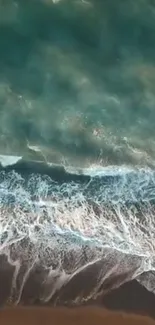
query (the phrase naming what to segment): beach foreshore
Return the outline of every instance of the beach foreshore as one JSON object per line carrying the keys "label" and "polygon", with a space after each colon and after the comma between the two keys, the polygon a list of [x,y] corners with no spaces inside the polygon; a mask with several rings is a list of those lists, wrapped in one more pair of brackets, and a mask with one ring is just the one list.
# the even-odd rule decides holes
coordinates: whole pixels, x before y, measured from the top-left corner
{"label": "beach foreshore", "polygon": [[122,312],[114,312],[106,310],[101,308],[93,307],[87,307],[70,309],[66,308],[39,308],[35,307],[35,308],[17,307],[19,308],[8,308],[0,310],[0,321],[1,325],[43,325],[41,324],[48,325],[65,325],[63,324],[71,325],[75,325],[79,324],[83,325],[113,325],[111,324],[127,325],[131,324],[136,325],[143,325],[147,324],[151,325],[155,324],[155,321],[149,317],[130,314],[126,314]]}

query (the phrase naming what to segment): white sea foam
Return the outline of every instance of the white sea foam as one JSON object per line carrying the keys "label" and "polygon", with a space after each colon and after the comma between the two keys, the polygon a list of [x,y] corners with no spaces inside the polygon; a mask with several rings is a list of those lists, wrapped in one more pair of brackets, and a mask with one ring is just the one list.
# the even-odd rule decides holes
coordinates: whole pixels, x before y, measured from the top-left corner
{"label": "white sea foam", "polygon": [[4,155],[0,155],[0,163],[2,167],[10,166],[15,164],[20,160],[22,159],[22,156],[18,156]]}
{"label": "white sea foam", "polygon": [[148,167],[143,168],[145,167],[128,166],[124,165],[118,166],[112,165],[108,166],[95,165],[95,164],[88,167],[89,168],[84,167],[84,168],[68,166],[65,165],[63,166],[66,172],[70,174],[80,175],[91,176],[89,177],[102,176],[113,176],[120,175],[122,176],[132,172],[140,172],[138,171],[152,172],[152,169]]}
{"label": "white sea foam", "polygon": [[[68,234],[98,242],[123,251],[127,253],[133,253],[145,255],[153,255],[155,246],[154,237],[155,233],[154,224],[154,208],[151,203],[155,198],[155,176],[154,172],[142,170],[138,172],[123,174],[119,171],[114,173],[111,180],[106,179],[113,174],[104,172],[105,177],[95,177],[85,184],[73,182],[60,184],[52,181],[49,177],[44,177],[31,175],[26,186],[22,177],[12,171],[9,174],[1,173],[0,194],[0,204],[4,214],[1,214],[1,234],[4,230],[2,224],[4,224],[6,229],[7,218],[6,213],[11,203],[11,210],[8,220],[8,230],[11,229],[11,225],[15,224],[19,232],[22,233],[22,228],[27,231],[30,237],[35,235],[35,224],[45,230],[48,226],[61,233],[69,232]],[[31,219],[34,221],[30,227]],[[138,208],[135,204],[139,204]]]}
{"label": "white sea foam", "polygon": [[[110,169],[101,174],[102,176],[91,177],[89,181],[83,182],[59,182],[53,181],[50,177],[31,174],[26,181],[20,174],[13,172],[0,172],[0,249],[1,253],[9,250],[13,245],[19,260],[24,258],[29,259],[29,271],[38,257],[42,261],[42,265],[52,265],[53,269],[62,270],[67,274],[76,274],[77,271],[98,259],[103,258],[103,251],[108,249],[116,251],[126,256],[136,256],[141,266],[137,275],[145,271],[154,270],[155,260],[155,220],[154,215],[155,209],[154,205],[155,199],[155,172],[150,170],[140,169],[121,173],[121,169],[116,168],[114,172]],[[70,256],[72,263],[66,264],[66,256]],[[84,253],[85,247],[90,247],[88,255]],[[28,245],[21,245],[22,240],[28,241]],[[30,245],[34,245],[30,255],[29,250]],[[53,295],[56,290],[52,289]],[[29,273],[25,273],[26,278]],[[59,288],[59,281],[57,285]]]}

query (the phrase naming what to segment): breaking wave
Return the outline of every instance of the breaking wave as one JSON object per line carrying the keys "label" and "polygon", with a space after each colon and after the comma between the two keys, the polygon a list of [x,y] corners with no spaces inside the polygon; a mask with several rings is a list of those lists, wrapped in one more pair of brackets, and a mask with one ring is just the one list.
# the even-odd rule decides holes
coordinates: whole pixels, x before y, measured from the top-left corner
{"label": "breaking wave", "polygon": [[[103,168],[95,172],[91,170],[82,175],[70,174],[64,169],[61,173],[53,168],[52,175],[46,175],[42,173],[34,173],[21,167],[15,170],[9,168],[1,169],[0,176],[0,251],[2,258],[7,257],[7,263],[14,268],[11,285],[7,301],[12,303],[27,302],[24,292],[27,283],[34,277],[34,273],[41,270],[43,286],[38,297],[32,298],[33,302],[37,299],[43,303],[54,301],[54,303],[79,303],[94,298],[102,292],[106,292],[126,281],[135,278],[139,279],[149,290],[154,291],[154,287],[149,283],[148,276],[150,271],[154,271],[155,265],[154,251],[155,247],[155,220],[154,216],[155,208],[155,172],[150,169]],[[147,272],[147,282],[143,272]]]}

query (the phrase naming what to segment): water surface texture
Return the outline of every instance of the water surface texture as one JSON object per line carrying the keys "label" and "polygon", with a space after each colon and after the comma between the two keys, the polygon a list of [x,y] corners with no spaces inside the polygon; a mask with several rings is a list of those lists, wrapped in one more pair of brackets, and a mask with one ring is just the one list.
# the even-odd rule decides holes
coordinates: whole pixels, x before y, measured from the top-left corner
{"label": "water surface texture", "polygon": [[89,166],[91,164],[107,165],[111,164],[154,165],[155,154],[154,145],[155,130],[154,126],[155,114],[154,106],[155,98],[154,90],[155,78],[154,56],[155,50],[155,7],[152,1],[138,0],[120,0],[116,1],[108,0],[62,0],[58,1],[46,0],[39,1],[31,0],[24,1],[0,0],[0,7],[0,147],[3,154],[23,155],[26,159],[31,157],[57,163],[64,163],[71,165]]}

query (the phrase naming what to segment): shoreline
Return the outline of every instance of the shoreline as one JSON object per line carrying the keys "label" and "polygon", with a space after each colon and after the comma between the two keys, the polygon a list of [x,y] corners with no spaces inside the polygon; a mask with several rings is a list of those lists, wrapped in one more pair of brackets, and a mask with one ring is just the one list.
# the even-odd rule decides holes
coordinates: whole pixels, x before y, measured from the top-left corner
{"label": "shoreline", "polygon": [[40,324],[49,325],[65,325],[63,324],[72,325],[85,324],[92,325],[96,324],[101,325],[119,324],[117,325],[130,325],[128,324],[137,325],[144,325],[148,324],[151,325],[155,324],[154,320],[146,316],[137,315],[131,314],[127,314],[123,312],[113,312],[103,309],[96,307],[91,308],[87,307],[77,309],[55,308],[54,309],[48,308],[29,308],[26,307],[22,308],[7,308],[0,311],[0,321],[2,325],[32,325],[42,325]]}

